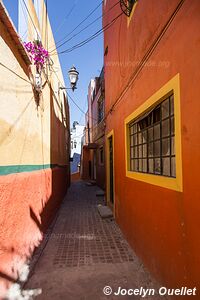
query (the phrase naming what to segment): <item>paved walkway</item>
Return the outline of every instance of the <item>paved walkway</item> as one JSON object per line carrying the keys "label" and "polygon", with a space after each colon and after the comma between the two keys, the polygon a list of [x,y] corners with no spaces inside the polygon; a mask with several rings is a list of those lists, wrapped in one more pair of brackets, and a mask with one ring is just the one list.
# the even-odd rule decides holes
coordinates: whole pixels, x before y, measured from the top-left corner
{"label": "paved walkway", "polygon": [[[26,285],[24,289],[42,289],[42,293],[36,299],[49,300],[73,300],[124,299],[144,299],[142,296],[113,296],[105,296],[102,289],[106,286],[110,286],[114,291],[118,291],[118,287],[135,289],[140,287],[157,289],[158,286],[145,269],[140,261],[128,245],[115,221],[108,219],[102,219],[97,210],[97,204],[102,203],[102,199],[96,196],[97,186],[87,186],[84,182],[80,181],[72,184],[70,189],[62,205],[53,229],[44,248]],[[156,300],[165,298],[165,297],[153,296],[146,296],[145,299]]]}

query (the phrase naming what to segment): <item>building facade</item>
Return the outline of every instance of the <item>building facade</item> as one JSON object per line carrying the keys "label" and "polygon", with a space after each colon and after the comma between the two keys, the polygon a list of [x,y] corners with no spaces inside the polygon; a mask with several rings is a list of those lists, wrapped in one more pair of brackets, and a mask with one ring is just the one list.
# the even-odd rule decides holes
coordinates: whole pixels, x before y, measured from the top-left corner
{"label": "building facade", "polygon": [[71,129],[71,165],[70,163],[71,169],[71,174],[76,173],[80,171],[80,163],[82,144],[82,140],[84,132],[85,126],[79,124],[78,122],[74,121],[73,126]]}
{"label": "building facade", "polygon": [[[69,110],[66,95],[59,90],[59,86],[64,83],[59,61],[56,55],[53,59],[53,65],[48,61],[38,77],[35,65],[31,62],[30,57],[11,20],[2,2],[0,2],[0,92],[1,96],[0,113],[0,221],[0,298],[5,297],[5,292],[16,279],[20,277],[20,273],[27,260],[39,244],[47,227],[51,221],[65,194],[69,183],[70,168],[69,164],[70,150]],[[27,7],[33,21],[31,21],[27,11],[27,19],[29,17],[28,38],[32,43],[38,33],[45,49],[48,49],[48,45],[55,46],[51,29],[43,0],[41,15],[43,19],[38,20],[33,1],[27,1]],[[37,82],[39,77],[41,85]],[[34,29],[32,22],[36,25]],[[57,72],[53,72],[55,67]]]}
{"label": "building facade", "polygon": [[83,179],[96,181],[97,185],[104,189],[105,189],[105,124],[104,120],[105,108],[105,100],[104,77],[104,68],[103,68],[99,77],[92,79],[89,85],[88,92],[88,110],[86,114],[86,119],[85,132],[83,141],[82,158],[82,169],[81,171]]}
{"label": "building facade", "polygon": [[130,1],[129,9],[124,6],[125,0],[114,6],[115,0],[104,1],[103,10],[104,15],[103,24],[105,26],[115,19],[114,25],[104,32],[105,100],[106,130],[107,202],[113,208],[116,219],[129,242],[151,272],[161,283],[171,287],[192,286],[200,287],[200,241],[198,231],[200,225],[199,210],[200,212],[199,165],[200,160],[199,149],[200,144],[199,123],[200,107],[199,103],[200,49],[199,37],[200,17],[200,4],[199,0],[141,1]]}

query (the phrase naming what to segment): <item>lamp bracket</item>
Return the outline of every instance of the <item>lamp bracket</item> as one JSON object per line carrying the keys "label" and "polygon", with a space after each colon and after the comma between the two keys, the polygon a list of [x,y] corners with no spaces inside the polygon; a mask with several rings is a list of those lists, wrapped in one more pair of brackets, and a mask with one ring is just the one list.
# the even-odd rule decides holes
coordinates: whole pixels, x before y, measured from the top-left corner
{"label": "lamp bracket", "polygon": [[71,88],[63,87],[59,87],[60,90],[66,90],[70,89],[74,91],[74,90],[78,88],[76,87],[69,87]]}

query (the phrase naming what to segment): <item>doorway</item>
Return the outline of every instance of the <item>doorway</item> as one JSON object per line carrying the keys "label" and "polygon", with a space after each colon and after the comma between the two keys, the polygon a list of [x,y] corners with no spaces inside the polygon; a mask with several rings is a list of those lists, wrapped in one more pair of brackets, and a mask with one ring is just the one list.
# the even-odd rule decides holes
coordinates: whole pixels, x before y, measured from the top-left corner
{"label": "doorway", "polygon": [[93,177],[95,178],[93,178],[96,182],[97,174],[96,176],[97,170],[97,155],[96,150],[94,150],[93,165]]}
{"label": "doorway", "polygon": [[114,208],[114,138],[113,131],[108,135],[107,140],[107,161],[107,200],[109,205],[113,208]]}

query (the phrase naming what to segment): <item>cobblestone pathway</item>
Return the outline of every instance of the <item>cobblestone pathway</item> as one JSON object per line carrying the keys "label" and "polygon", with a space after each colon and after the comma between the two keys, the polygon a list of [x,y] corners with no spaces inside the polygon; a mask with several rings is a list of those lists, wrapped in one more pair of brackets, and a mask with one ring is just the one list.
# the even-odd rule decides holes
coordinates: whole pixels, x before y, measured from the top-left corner
{"label": "cobblestone pathway", "polygon": [[[69,300],[73,299],[77,300],[120,299],[144,299],[140,296],[105,296],[102,289],[106,286],[110,286],[115,292],[120,287],[129,289],[144,288],[150,288],[158,290],[158,286],[145,269],[140,261],[128,245],[115,221],[108,219],[102,219],[97,210],[97,205],[103,202],[100,197],[96,197],[96,192],[98,188],[95,186],[87,186],[83,181],[73,183],[62,205],[52,231],[48,235],[48,239],[43,246],[44,249],[39,251],[39,260],[37,253],[33,260],[36,264],[25,287],[27,289],[42,289],[42,293],[36,299],[53,300]],[[145,299],[150,299],[154,300],[166,298],[155,295],[156,296],[146,296]]]}

